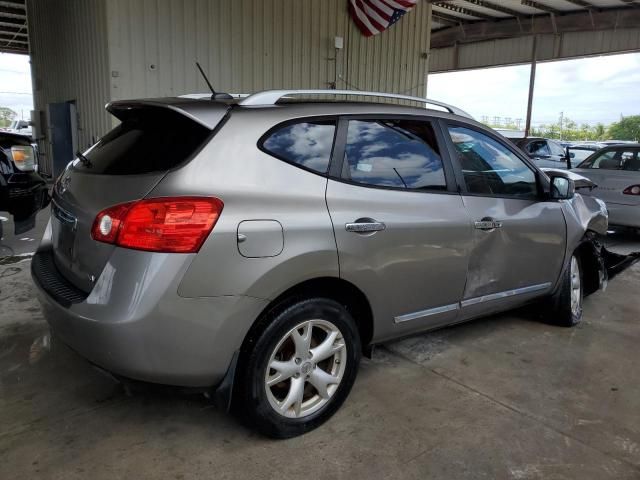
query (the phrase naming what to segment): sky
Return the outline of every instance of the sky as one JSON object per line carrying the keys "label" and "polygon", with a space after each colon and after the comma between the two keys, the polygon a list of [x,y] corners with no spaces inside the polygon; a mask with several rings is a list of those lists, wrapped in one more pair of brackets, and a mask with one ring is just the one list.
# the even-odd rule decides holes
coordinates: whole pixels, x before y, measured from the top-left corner
{"label": "sky", "polygon": [[[534,125],[556,122],[561,112],[568,118],[577,122],[594,124],[598,122],[608,124],[619,120],[621,115],[640,114],[640,53],[632,53],[563,61],[539,63],[537,67],[535,96],[532,121]],[[530,67],[525,65],[429,75],[428,83],[428,97],[456,105],[480,120],[486,117],[492,122],[494,117],[521,119],[526,118],[526,109]],[[32,108],[30,65],[26,55],[0,54],[0,106],[6,106],[28,119]]]}
{"label": "sky", "polygon": [[[537,67],[532,120],[533,125],[557,122],[561,112],[568,118],[577,122],[594,124],[600,122],[608,124],[619,120],[621,115],[640,115],[640,53],[632,53],[563,61],[538,63]],[[468,71],[433,74],[428,77],[428,97],[458,106],[479,120],[486,116],[492,123],[494,116],[525,119],[530,71],[530,65],[492,68]]]}
{"label": "sky", "polygon": [[33,108],[32,89],[29,56],[23,55],[0,53],[0,107],[8,107],[15,111],[19,116],[24,114],[24,118],[28,120],[30,117],[30,112]]}

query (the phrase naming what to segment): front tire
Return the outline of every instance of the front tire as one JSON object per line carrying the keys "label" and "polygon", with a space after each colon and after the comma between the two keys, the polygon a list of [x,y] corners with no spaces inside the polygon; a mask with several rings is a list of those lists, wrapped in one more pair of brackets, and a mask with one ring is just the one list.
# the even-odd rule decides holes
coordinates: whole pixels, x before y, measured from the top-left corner
{"label": "front tire", "polygon": [[251,427],[268,436],[275,438],[290,438],[314,429],[326,421],[337,411],[348,395],[355,380],[361,353],[360,339],[353,319],[344,307],[330,299],[316,298],[298,302],[261,320],[258,326],[245,343],[241,356],[238,374],[236,410]]}
{"label": "front tire", "polygon": [[583,300],[584,296],[583,283],[582,266],[579,257],[574,253],[571,258],[568,268],[563,273],[559,290],[551,299],[551,308],[549,312],[552,322],[560,326],[571,327],[575,326],[581,322],[583,314]]}

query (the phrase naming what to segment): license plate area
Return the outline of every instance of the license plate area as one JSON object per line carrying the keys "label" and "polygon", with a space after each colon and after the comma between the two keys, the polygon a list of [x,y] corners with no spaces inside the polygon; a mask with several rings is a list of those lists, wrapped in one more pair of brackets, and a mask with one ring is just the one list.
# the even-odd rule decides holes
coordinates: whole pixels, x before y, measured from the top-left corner
{"label": "license plate area", "polygon": [[77,219],[74,215],[60,207],[56,202],[52,202],[52,241],[56,258],[60,262],[66,267],[71,268],[74,258],[76,230],[77,230]]}

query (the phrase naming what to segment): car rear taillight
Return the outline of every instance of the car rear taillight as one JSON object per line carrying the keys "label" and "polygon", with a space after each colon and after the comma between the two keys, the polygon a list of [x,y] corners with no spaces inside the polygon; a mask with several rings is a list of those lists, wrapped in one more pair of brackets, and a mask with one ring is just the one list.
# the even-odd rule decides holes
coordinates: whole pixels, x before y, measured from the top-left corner
{"label": "car rear taillight", "polygon": [[640,185],[632,185],[623,190],[623,194],[630,195],[636,195],[636,196],[640,195]]}
{"label": "car rear taillight", "polygon": [[109,207],[98,214],[92,226],[91,235],[94,240],[117,245],[121,247],[140,250],[171,253],[197,253],[215,225],[223,209],[223,202],[217,198],[201,197],[165,197],[141,200]]}

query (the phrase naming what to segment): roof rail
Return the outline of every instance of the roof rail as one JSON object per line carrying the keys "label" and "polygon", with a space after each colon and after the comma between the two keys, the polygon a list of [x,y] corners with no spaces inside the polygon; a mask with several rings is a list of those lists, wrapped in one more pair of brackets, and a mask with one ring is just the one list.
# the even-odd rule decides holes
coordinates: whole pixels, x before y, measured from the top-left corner
{"label": "roof rail", "polygon": [[318,89],[316,90],[268,90],[255,93],[245,98],[238,103],[243,106],[273,105],[282,98],[287,96],[304,95],[348,95],[378,97],[412,101],[440,107],[444,109],[450,113],[470,118],[474,118],[464,111],[454,106],[441,102],[419,97],[389,93],[353,90]]}
{"label": "roof rail", "polygon": [[[179,98],[194,99],[211,99],[212,95],[211,93],[194,93],[190,94],[179,95],[178,99]],[[235,99],[240,99],[245,98],[250,96],[252,94],[240,93],[229,93],[229,95]]]}

